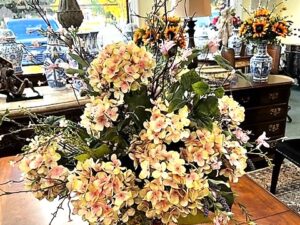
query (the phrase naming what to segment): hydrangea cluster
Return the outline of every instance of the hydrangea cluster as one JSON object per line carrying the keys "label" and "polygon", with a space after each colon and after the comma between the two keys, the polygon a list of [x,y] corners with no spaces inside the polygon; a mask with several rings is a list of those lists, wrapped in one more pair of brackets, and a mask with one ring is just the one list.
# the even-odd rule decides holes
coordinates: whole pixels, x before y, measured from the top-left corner
{"label": "hydrangea cluster", "polygon": [[51,201],[54,199],[64,191],[66,190],[65,185],[68,176],[70,172],[67,168],[57,162],[61,159],[61,155],[57,152],[59,148],[58,141],[59,143],[59,139],[48,138],[43,136],[36,136],[31,142],[28,147],[31,151],[23,157],[20,162],[19,167],[24,176],[26,190],[31,190],[34,194],[37,199],[41,199],[45,198]]}
{"label": "hydrangea cluster", "polygon": [[107,45],[104,49],[98,56],[96,59],[94,59],[89,70],[89,77],[91,85],[95,91],[101,91],[105,90],[110,91],[111,87],[115,93],[116,92],[127,93],[131,90],[136,90],[143,84],[148,84],[150,78],[152,77],[153,73],[152,69],[154,68],[155,62],[152,57],[150,53],[146,51],[145,47],[139,47],[133,42],[126,44],[122,42],[118,42],[113,44]]}
{"label": "hydrangea cluster", "polygon": [[104,98],[98,97],[93,97],[91,98],[91,102],[87,104],[85,108],[84,113],[81,117],[81,125],[86,128],[89,134],[93,134],[95,136],[99,136],[101,131],[103,131],[104,128],[111,127],[113,122],[117,121],[118,115],[118,104],[116,100],[112,99],[108,99],[107,96],[102,97]]}
{"label": "hydrangea cluster", "polygon": [[219,99],[219,101],[218,106],[224,122],[230,125],[230,128],[235,128],[240,125],[240,123],[244,121],[245,117],[245,109],[239,105],[239,103],[235,101],[232,97],[226,95]]}
{"label": "hydrangea cluster", "polygon": [[[229,178],[230,181],[235,182],[245,173],[246,163],[246,149],[237,141],[233,137],[224,135],[221,123],[215,122],[211,131],[204,128],[193,131],[189,126],[190,122],[188,118],[189,113],[187,107],[180,108],[177,113],[168,113],[166,105],[159,100],[155,105],[151,111],[151,115],[150,120],[144,123],[144,128],[137,139],[133,141],[130,150],[130,157],[133,161],[136,169],[140,166],[139,178],[145,180],[145,184],[141,189],[139,193],[140,200],[138,205],[138,209],[144,211],[148,218],[159,218],[165,224],[177,224],[179,217],[184,217],[190,214],[195,214],[199,211],[204,211],[203,202],[204,198],[209,196],[211,192],[209,188],[208,176],[212,171]],[[224,115],[230,115],[231,105],[235,110],[243,112],[242,107],[236,104],[231,104],[223,111]],[[231,102],[228,97],[223,97],[219,102]],[[240,120],[233,115],[235,120],[234,124]],[[178,131],[178,135],[172,134]],[[169,138],[168,133],[172,138]]]}
{"label": "hydrangea cluster", "polygon": [[[224,96],[222,88],[212,88],[202,80],[197,72],[187,68],[188,59],[192,52],[181,55],[183,64],[178,63],[179,70],[173,70],[170,76],[163,77],[162,69],[153,70],[155,64],[150,53],[131,42],[108,45],[92,63],[89,73],[90,84],[93,89],[90,93],[90,101],[86,106],[79,124],[60,118],[43,119],[43,126],[37,126],[38,135],[25,149],[24,156],[20,163],[20,168],[24,175],[27,189],[33,191],[37,198],[52,200],[57,197],[69,200],[73,206],[72,211],[90,224],[118,225],[123,224],[150,224],[142,220],[158,221],[167,225],[179,225],[184,218],[201,213],[216,224],[225,224],[231,217],[228,195],[234,195],[230,191],[230,182],[236,182],[246,172],[247,152],[245,148],[249,141],[248,132],[243,131],[239,126],[245,119],[245,110],[230,96]],[[264,135],[256,144],[266,146]],[[209,218],[209,211],[213,212],[215,218]],[[170,59],[167,57],[161,57],[161,61]]]}
{"label": "hydrangea cluster", "polygon": [[74,208],[73,212],[81,216],[91,224],[100,223],[106,225],[117,224],[120,218],[125,223],[128,221],[129,217],[135,215],[135,210],[132,206],[139,190],[135,183],[135,176],[133,172],[125,167],[121,167],[121,162],[117,159],[116,155],[111,155],[111,161],[107,162],[94,162],[93,159],[89,159],[83,162],[78,162],[75,172],[71,175],[68,178],[67,188],[73,193],[72,202]]}

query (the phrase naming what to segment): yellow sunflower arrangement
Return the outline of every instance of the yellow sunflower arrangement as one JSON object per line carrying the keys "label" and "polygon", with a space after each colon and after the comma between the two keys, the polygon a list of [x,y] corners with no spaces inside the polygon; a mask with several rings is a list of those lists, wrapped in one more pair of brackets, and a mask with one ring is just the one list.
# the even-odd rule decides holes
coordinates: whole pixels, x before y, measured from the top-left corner
{"label": "yellow sunflower arrangement", "polygon": [[[266,41],[270,43],[275,42],[276,38],[280,36],[281,37],[285,37],[290,34],[290,28],[292,21],[287,20],[287,17],[283,17],[279,15],[274,13],[275,8],[271,10],[261,7],[251,13],[249,13],[249,17],[243,23],[240,28],[239,33],[240,36],[247,41],[257,42]],[[286,10],[283,6],[280,11]]]}
{"label": "yellow sunflower arrangement", "polygon": [[[181,49],[186,47],[185,35],[183,27],[181,25],[181,20],[179,17],[171,16],[166,18],[164,17],[160,18],[156,17],[155,21],[151,20],[146,21],[146,25],[142,28],[139,28],[134,32],[133,39],[136,44],[140,46],[154,45],[155,43],[159,43],[163,40],[170,41],[174,41],[174,43],[178,45]],[[154,23],[156,26],[153,26]],[[159,26],[157,26],[158,23]]]}

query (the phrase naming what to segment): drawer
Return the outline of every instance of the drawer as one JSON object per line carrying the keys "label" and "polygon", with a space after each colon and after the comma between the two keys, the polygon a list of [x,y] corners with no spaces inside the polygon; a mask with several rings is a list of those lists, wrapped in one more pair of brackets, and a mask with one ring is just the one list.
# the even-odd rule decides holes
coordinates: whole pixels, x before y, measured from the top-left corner
{"label": "drawer", "polygon": [[266,136],[270,138],[271,139],[282,137],[285,135],[286,119],[282,120],[281,120],[266,122],[262,123],[250,124],[242,124],[241,126],[243,129],[252,131],[251,140],[254,140],[261,135],[264,131],[266,132]]}
{"label": "drawer", "polygon": [[235,91],[232,92],[233,98],[241,104],[242,106],[247,107],[256,107],[270,105],[282,103],[287,103],[289,99],[290,93],[290,86],[271,86],[273,87],[268,87],[251,89]]}
{"label": "drawer", "polygon": [[288,109],[288,105],[286,104],[274,104],[276,105],[271,105],[263,107],[247,108],[246,107],[245,114],[245,122],[243,123],[248,124],[262,122],[272,121],[284,119],[286,118]]}

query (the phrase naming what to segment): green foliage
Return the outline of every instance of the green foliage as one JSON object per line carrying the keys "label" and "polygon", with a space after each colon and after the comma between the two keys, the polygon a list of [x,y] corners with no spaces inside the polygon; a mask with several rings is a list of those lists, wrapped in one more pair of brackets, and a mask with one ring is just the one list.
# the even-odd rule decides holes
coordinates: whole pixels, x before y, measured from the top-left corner
{"label": "green foliage", "polygon": [[69,53],[70,57],[76,61],[81,67],[82,68],[87,68],[89,67],[89,63],[78,55],[77,54]]}
{"label": "green foliage", "polygon": [[175,98],[171,100],[168,111],[171,112],[175,111],[183,107],[187,104],[187,101],[183,99],[177,98]]}
{"label": "green foliage", "polygon": [[222,98],[224,96],[225,92],[224,88],[220,87],[219,87],[215,89],[214,92],[215,96],[218,98]]}
{"label": "green foliage", "polygon": [[200,82],[197,82],[193,84],[192,85],[193,91],[198,95],[203,96],[209,93],[210,89],[209,85],[206,83],[202,81],[198,81]]}
{"label": "green foliage", "polygon": [[152,105],[150,101],[150,98],[147,93],[147,87],[144,86],[140,88],[142,89],[133,92],[127,93],[124,98],[125,104],[129,105],[128,106],[128,112],[138,129],[142,129],[144,121],[145,121],[150,118],[150,112],[149,112],[145,110],[151,108]]}
{"label": "green foliage", "polygon": [[203,98],[200,100],[199,101],[198,105],[196,108],[196,114],[200,116],[205,115],[213,118],[217,116],[219,114],[218,105],[218,98],[217,98],[214,96],[208,96],[207,98]]}
{"label": "green foliage", "polygon": [[181,80],[180,82],[184,90],[191,91],[193,90],[192,85],[197,82],[201,81],[201,78],[200,77],[195,70],[190,70],[190,71],[182,75]]}

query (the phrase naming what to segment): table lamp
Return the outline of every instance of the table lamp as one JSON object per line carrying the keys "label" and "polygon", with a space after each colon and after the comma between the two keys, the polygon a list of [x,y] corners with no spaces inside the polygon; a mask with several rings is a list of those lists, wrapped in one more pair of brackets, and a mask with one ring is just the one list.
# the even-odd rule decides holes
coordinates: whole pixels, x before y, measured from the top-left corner
{"label": "table lamp", "polygon": [[193,48],[195,47],[194,36],[195,31],[194,27],[195,27],[196,20],[194,20],[194,17],[201,17],[210,16],[211,14],[211,0],[172,0],[172,4],[171,5],[174,10],[173,12],[174,16],[183,17],[184,17],[188,28],[187,32],[189,36],[188,43],[188,48]]}

